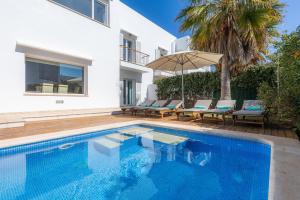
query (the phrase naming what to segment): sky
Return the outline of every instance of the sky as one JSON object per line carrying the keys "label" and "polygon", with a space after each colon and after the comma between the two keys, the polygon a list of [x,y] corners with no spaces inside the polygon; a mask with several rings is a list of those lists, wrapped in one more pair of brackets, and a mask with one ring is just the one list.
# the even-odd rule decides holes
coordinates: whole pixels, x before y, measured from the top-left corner
{"label": "sky", "polygon": [[[182,8],[184,8],[187,4],[187,0],[121,0],[121,1],[140,13],[155,23],[174,35],[178,37],[184,36],[190,33],[181,33],[179,30],[180,22],[175,21],[176,17]],[[294,31],[300,24],[300,0],[282,0],[282,2],[286,4],[283,22],[278,27],[281,32],[287,31],[288,32]]]}

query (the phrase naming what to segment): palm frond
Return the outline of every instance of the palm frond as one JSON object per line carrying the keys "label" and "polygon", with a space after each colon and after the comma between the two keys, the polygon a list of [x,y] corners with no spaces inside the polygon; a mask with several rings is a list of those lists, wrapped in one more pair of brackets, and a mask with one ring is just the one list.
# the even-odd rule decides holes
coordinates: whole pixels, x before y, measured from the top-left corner
{"label": "palm frond", "polygon": [[182,22],[180,29],[182,31],[192,31],[192,44],[194,49],[205,50],[224,54],[223,60],[225,58],[228,65],[237,66],[242,66],[257,62],[265,57],[263,55],[267,53],[268,44],[274,36],[278,35],[276,29],[276,25],[282,20],[282,10],[284,6],[279,0],[189,0],[190,4],[187,8],[182,10],[176,19]]}

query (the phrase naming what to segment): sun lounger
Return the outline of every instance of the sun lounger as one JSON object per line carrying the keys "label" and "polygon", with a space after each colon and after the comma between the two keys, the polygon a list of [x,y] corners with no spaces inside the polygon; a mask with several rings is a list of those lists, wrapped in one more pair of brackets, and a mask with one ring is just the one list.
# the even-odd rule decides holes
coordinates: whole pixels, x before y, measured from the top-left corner
{"label": "sun lounger", "polygon": [[155,108],[160,107],[164,107],[168,102],[168,100],[157,100],[154,102],[149,106],[139,106],[132,108],[132,114],[135,114],[136,116],[137,112],[144,112],[146,115],[146,112],[147,110],[155,107]]}
{"label": "sun lounger", "polygon": [[185,115],[186,113],[193,114],[191,115],[195,118],[196,113],[197,115],[206,111],[211,108],[210,107],[212,102],[212,100],[197,100],[193,108],[185,109],[181,109],[176,111],[177,118],[179,121],[180,115],[181,114]]}
{"label": "sun lounger", "polygon": [[176,112],[182,105],[183,104],[181,100],[173,100],[167,105],[157,105],[156,107],[155,103],[153,107],[153,105],[148,109],[145,112],[146,116],[147,115],[158,113],[161,117],[162,119],[164,116],[164,114],[169,113],[176,113]]}
{"label": "sun lounger", "polygon": [[225,126],[225,116],[230,114],[235,111],[234,110],[236,105],[236,100],[219,100],[215,108],[216,109],[210,109],[201,113],[200,113],[202,121],[204,118],[204,114],[211,114],[212,116],[213,119],[215,114],[218,117],[220,114],[222,117],[222,119]]}
{"label": "sun lounger", "polygon": [[[265,121],[267,118],[267,113],[264,106],[262,101],[258,100],[245,100],[243,104],[243,106],[241,110],[233,112],[233,123],[234,125],[238,122],[247,123],[261,124],[264,129]],[[249,118],[255,118],[255,120],[247,120],[246,122],[246,117]],[[238,118],[241,117],[242,117],[242,119]]]}
{"label": "sun lounger", "polygon": [[132,114],[132,115],[134,114],[134,110],[140,109],[144,109],[149,107],[156,101],[154,100],[145,100],[144,102],[136,106],[125,106],[121,107],[121,109],[123,112],[124,114],[126,111],[130,111]]}

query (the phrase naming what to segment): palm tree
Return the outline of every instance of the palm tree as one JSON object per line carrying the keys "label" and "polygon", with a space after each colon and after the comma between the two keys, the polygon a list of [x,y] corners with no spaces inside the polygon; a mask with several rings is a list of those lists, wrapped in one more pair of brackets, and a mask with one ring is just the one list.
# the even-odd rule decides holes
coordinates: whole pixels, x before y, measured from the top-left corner
{"label": "palm tree", "polygon": [[177,18],[182,22],[181,27],[181,31],[192,31],[192,47],[195,49],[220,53],[224,55],[220,62],[221,70],[221,99],[231,99],[230,78],[231,69],[239,67],[244,67],[264,59],[264,56],[267,52],[268,45],[274,36],[278,35],[275,28],[282,18],[282,9],[284,5],[277,0],[189,0],[189,6],[181,11]]}

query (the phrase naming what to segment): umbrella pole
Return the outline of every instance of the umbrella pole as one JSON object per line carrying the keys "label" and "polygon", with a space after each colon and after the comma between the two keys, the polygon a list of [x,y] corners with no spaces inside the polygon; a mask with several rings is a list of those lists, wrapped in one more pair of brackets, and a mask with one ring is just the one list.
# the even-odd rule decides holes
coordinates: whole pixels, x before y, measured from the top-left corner
{"label": "umbrella pole", "polygon": [[185,104],[184,91],[184,77],[183,68],[183,64],[182,67],[182,71],[181,69],[182,75],[182,99],[183,105],[182,103],[183,107],[184,108],[185,108]]}

